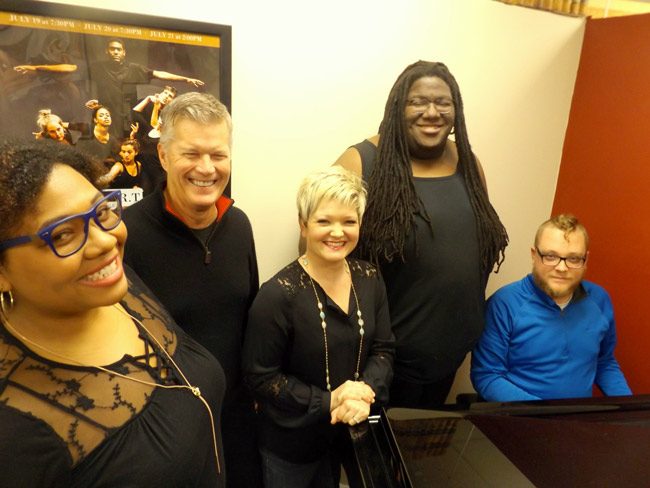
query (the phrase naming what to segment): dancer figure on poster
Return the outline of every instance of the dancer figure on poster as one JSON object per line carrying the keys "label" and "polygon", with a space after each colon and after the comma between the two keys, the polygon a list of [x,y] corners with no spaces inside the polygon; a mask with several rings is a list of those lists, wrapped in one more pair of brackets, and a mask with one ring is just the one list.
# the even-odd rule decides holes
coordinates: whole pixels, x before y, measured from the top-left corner
{"label": "dancer figure on poster", "polygon": [[94,87],[94,97],[85,104],[90,108],[99,103],[108,107],[113,115],[114,121],[112,132],[120,137],[124,136],[123,132],[130,124],[131,108],[137,104],[137,84],[149,84],[153,78],[170,81],[183,81],[195,87],[203,86],[204,82],[198,79],[149,68],[143,65],[125,61],[127,53],[123,39],[108,39],[105,52],[109,59],[91,64],[90,69],[91,82]]}
{"label": "dancer figure on poster", "polygon": [[107,164],[112,165],[115,161],[115,156],[119,149],[115,138],[111,136],[110,128],[113,120],[112,115],[108,108],[102,105],[98,105],[93,111],[93,125],[92,133],[78,143],[79,148],[103,161]]}
{"label": "dancer figure on poster", "polygon": [[43,138],[66,144],[72,144],[72,138],[68,130],[69,124],[63,121],[59,116],[52,113],[51,109],[41,109],[38,114],[37,121],[38,128],[41,130],[33,133],[36,139],[40,139]]}
{"label": "dancer figure on poster", "polygon": [[37,29],[26,34],[25,42],[11,49],[11,56],[5,64],[12,67],[12,74],[3,85],[3,91],[11,104],[6,110],[23,110],[30,113],[44,106],[50,108],[67,121],[82,121],[79,117],[83,115],[82,108],[86,95],[81,95],[85,86],[85,54],[81,34]]}
{"label": "dancer figure on poster", "polygon": [[132,109],[143,116],[149,115],[145,119],[148,124],[152,127],[147,133],[148,137],[154,139],[159,139],[160,135],[161,115],[162,109],[177,95],[177,90],[171,86],[165,86],[162,92],[152,95],[147,96]]}
{"label": "dancer figure on poster", "polygon": [[[131,137],[123,141],[120,147],[119,159],[111,168],[108,173],[101,178],[100,182],[114,189],[122,189],[122,204],[126,207],[131,205],[141,200],[148,193],[151,188],[151,184],[146,181],[146,176],[143,171],[143,166],[136,158],[139,152],[139,142],[133,137],[137,130],[137,123],[135,128],[131,133]],[[143,190],[147,186],[147,193]]]}
{"label": "dancer figure on poster", "polygon": [[161,115],[165,106],[169,104],[175,97],[177,93],[176,89],[171,86],[165,86],[161,92],[146,97],[139,102],[133,109],[133,118],[142,127],[140,140],[141,144],[140,151],[140,157],[146,177],[148,183],[149,181],[154,186],[144,191],[147,193],[156,186],[158,182],[164,179],[165,173],[159,162],[157,147],[160,134],[160,126],[162,122]]}
{"label": "dancer figure on poster", "polygon": [[137,140],[129,138],[123,141],[121,145],[119,154],[120,158],[111,168],[107,174],[102,177],[101,181],[113,188],[117,188],[121,189],[128,188],[142,188],[142,180],[143,176],[141,163],[136,160],[139,150],[139,144]]}
{"label": "dancer figure on poster", "polygon": [[93,120],[94,124],[93,133],[94,138],[101,144],[108,144],[110,137],[109,129],[112,123],[112,117],[110,111],[105,106],[101,106],[93,111]]}

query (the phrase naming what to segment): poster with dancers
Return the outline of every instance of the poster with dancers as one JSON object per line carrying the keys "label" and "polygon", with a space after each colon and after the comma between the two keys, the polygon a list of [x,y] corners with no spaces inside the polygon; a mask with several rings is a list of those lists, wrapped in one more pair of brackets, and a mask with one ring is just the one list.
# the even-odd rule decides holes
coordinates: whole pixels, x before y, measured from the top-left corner
{"label": "poster with dancers", "polygon": [[231,109],[231,26],[205,23],[25,0],[4,0],[0,6],[0,134],[4,136],[44,138],[71,145],[101,161],[105,168],[104,186],[123,189],[124,204],[129,205],[145,196],[164,176],[157,154],[160,124],[164,119],[164,108],[176,95],[190,91],[210,92]]}

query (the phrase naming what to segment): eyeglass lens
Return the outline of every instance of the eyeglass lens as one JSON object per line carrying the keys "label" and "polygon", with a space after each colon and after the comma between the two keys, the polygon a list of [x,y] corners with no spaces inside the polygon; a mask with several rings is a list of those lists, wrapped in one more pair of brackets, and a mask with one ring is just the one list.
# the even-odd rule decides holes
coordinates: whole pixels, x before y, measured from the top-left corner
{"label": "eyeglass lens", "polygon": [[558,256],[552,255],[542,255],[542,262],[546,265],[551,266],[555,266],[559,265],[560,261],[564,261],[568,268],[581,268],[584,264],[584,258],[572,256],[564,258]]}
{"label": "eyeglass lens", "polygon": [[453,107],[453,101],[448,99],[442,98],[431,99],[424,97],[415,97],[409,100],[408,99],[408,104],[415,108],[418,112],[419,111],[425,112],[431,104],[435,107],[436,111],[442,114],[446,114],[451,112]]}
{"label": "eyeglass lens", "polygon": [[83,247],[87,239],[89,226],[89,220],[92,219],[102,230],[107,231],[116,227],[121,222],[121,213],[122,209],[120,200],[121,196],[118,192],[116,195],[111,195],[99,201],[96,207],[87,214],[64,220],[50,230],[50,239],[54,250],[59,256],[64,257],[73,254]]}

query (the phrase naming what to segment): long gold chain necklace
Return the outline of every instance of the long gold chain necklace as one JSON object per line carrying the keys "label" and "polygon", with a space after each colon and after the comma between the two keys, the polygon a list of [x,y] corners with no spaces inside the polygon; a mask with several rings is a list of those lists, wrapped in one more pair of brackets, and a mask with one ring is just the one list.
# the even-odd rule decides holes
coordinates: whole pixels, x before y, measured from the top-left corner
{"label": "long gold chain necklace", "polygon": [[[327,390],[331,391],[327,334],[327,327],[326,318],[323,305],[319,297],[313,280],[307,269],[309,263],[305,255],[299,258],[307,273],[315,296],[321,322],[321,327],[323,332],[325,361],[325,373]],[[356,369],[353,376],[356,382],[359,378],[360,363],[362,353],[364,333],[364,324],[358,298],[348,263],[345,261],[347,271],[350,276],[352,290],[356,305],[357,322],[359,326],[359,334],[360,338],[358,355],[356,365]]]}
{"label": "long gold chain necklace", "polygon": [[104,372],[112,376],[116,376],[131,381],[155,388],[174,389],[185,389],[190,391],[196,398],[200,400],[207,410],[210,419],[212,434],[213,447],[216,461],[217,473],[221,475],[221,470],[218,451],[215,424],[213,414],[211,408],[207,402],[202,396],[199,387],[192,386],[182,371],[170,355],[153,334],[151,334],[141,321],[131,315],[116,304],[115,308],[137,323],[146,333],[148,337],[152,340],[165,355],[178,372],[182,379],[187,384],[183,385],[168,385],[160,384],[143,380],[110,370],[102,366],[96,365],[88,365],[43,346],[28,338],[18,331],[10,322],[6,314],[2,314],[6,327],[15,335],[23,341],[66,361],[84,367],[94,368]]}

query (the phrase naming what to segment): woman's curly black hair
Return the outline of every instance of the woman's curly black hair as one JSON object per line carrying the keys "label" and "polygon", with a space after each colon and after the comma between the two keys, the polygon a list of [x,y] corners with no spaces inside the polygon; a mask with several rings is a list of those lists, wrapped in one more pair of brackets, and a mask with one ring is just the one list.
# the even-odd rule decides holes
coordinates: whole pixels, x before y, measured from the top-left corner
{"label": "woman's curly black hair", "polygon": [[14,233],[34,209],[39,198],[49,178],[55,164],[69,165],[95,186],[104,169],[95,161],[71,147],[47,140],[1,139],[0,144],[0,241],[15,237]]}

